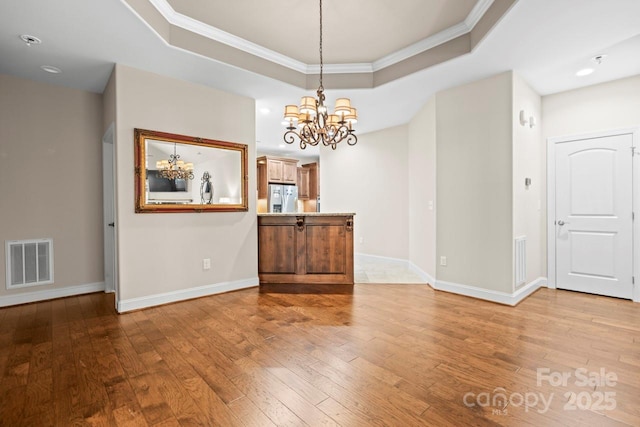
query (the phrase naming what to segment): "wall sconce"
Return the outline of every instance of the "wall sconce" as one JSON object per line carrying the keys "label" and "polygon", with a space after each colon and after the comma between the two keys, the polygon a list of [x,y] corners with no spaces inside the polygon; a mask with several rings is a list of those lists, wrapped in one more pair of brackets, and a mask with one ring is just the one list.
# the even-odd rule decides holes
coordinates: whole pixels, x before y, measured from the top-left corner
{"label": "wall sconce", "polygon": [[528,119],[524,110],[521,110],[519,114],[519,119],[520,123],[522,126],[526,126],[528,124],[530,128],[533,128],[536,124],[536,122],[535,117],[531,116]]}

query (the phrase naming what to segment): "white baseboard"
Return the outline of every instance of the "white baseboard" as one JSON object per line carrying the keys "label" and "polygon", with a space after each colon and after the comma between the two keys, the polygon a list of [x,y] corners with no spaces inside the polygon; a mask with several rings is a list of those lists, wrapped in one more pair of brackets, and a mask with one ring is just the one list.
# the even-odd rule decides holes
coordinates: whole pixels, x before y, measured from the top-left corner
{"label": "white baseboard", "polygon": [[377,261],[381,261],[395,264],[404,266],[408,268],[422,279],[426,283],[433,283],[435,280],[429,275],[423,271],[414,264],[408,260],[374,255],[365,254],[361,253],[354,253],[355,257],[365,261],[373,262]]}
{"label": "white baseboard", "polygon": [[408,260],[408,267],[423,280],[426,282],[424,283],[430,284],[430,286],[435,283],[436,280],[430,275],[421,269],[412,262]]}
{"label": "white baseboard", "polygon": [[365,261],[375,262],[377,260],[406,266],[434,289],[499,303],[514,306],[541,287],[547,287],[547,278],[540,277],[531,282],[520,287],[514,292],[510,294],[508,293],[484,289],[473,286],[466,285],[442,281],[437,280],[433,277],[408,260],[360,253],[356,253],[355,257]]}
{"label": "white baseboard", "polygon": [[246,279],[228,282],[224,282],[181,290],[118,301],[116,310],[120,313],[181,301],[191,299],[237,290],[259,286],[259,277],[254,278]]}
{"label": "white baseboard", "polygon": [[512,306],[516,305],[528,296],[541,287],[546,287],[547,278],[540,277],[521,287],[513,293],[509,293],[484,289],[472,286],[436,280],[433,288],[435,289],[481,299]]}
{"label": "white baseboard", "polygon": [[407,265],[408,261],[404,259],[395,258],[376,255],[373,255],[361,253],[355,253],[354,256],[355,258],[359,258],[365,261],[369,261],[374,262],[377,260],[393,263]]}
{"label": "white baseboard", "polygon": [[105,286],[104,282],[96,282],[98,283],[93,283],[75,286],[43,290],[25,293],[4,295],[0,297],[0,307],[10,306],[59,298],[103,291],[105,290]]}

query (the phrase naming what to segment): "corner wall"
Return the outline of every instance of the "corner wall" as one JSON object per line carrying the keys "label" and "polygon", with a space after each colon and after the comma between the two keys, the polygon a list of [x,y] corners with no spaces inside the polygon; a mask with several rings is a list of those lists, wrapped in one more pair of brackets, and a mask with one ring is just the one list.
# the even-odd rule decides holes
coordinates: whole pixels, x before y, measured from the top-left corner
{"label": "corner wall", "polygon": [[401,259],[405,260],[409,258],[409,189],[407,126],[404,125],[366,134],[358,135],[358,142],[355,146],[341,145],[335,150],[325,147],[320,149],[321,191],[321,212],[355,212],[354,224],[354,252],[359,253]]}
{"label": "corner wall", "polygon": [[[0,306],[100,290],[104,288],[102,210],[102,95],[27,80],[0,74],[0,194],[2,198],[0,205]],[[7,290],[5,284],[5,240],[35,239],[53,237],[54,259],[54,284]]]}
{"label": "corner wall", "polygon": [[436,213],[435,209],[436,193],[436,106],[435,97],[431,97],[419,112],[412,119],[409,124],[408,131],[409,197],[409,261],[429,276],[429,280],[432,286],[436,276]]}
{"label": "corner wall", "polygon": [[[437,280],[451,284],[469,286],[512,294],[512,201],[512,72],[507,72],[499,75],[441,92],[436,95],[437,175],[436,179],[437,251]],[[442,256],[447,256],[447,266],[442,266],[439,261]]]}
{"label": "corner wall", "polygon": [[[543,154],[544,142],[542,138],[542,111],[540,95],[532,89],[524,79],[517,74],[513,72],[513,105],[512,112],[513,134],[513,164],[512,169],[513,185],[513,235],[514,239],[522,236],[526,237],[526,283],[530,283],[542,277],[546,277],[546,270],[542,269],[543,260],[546,256],[546,246],[543,245],[546,228],[543,223],[544,214],[542,201],[546,196],[546,188],[545,181],[542,176]],[[521,126],[519,114],[523,110],[528,121],[533,116],[536,124],[532,128],[528,122]],[[531,185],[525,186],[525,178],[531,178]],[[525,284],[519,285],[514,281],[514,289]],[[513,274],[515,279],[515,262]],[[511,259],[516,259],[514,254]]]}
{"label": "corner wall", "polygon": [[[255,163],[255,108],[253,99],[119,65],[117,65],[116,93],[117,111],[116,165],[117,177],[117,227],[120,311],[128,310],[213,293],[217,291],[257,285],[257,222],[255,200],[256,188]],[[249,212],[185,213],[134,213],[134,128],[140,128],[247,144],[249,148],[249,169]],[[201,263],[204,258],[211,258],[211,270],[203,270]]]}

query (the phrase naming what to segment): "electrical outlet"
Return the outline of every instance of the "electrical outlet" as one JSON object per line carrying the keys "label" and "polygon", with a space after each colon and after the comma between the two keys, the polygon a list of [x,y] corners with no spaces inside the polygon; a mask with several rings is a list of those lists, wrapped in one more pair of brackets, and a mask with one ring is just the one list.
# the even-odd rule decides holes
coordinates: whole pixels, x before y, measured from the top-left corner
{"label": "electrical outlet", "polygon": [[447,257],[445,256],[441,256],[440,259],[440,265],[443,266],[447,266]]}
{"label": "electrical outlet", "polygon": [[432,200],[429,200],[428,203],[428,208],[429,210],[433,210],[434,208],[434,204]]}
{"label": "electrical outlet", "polygon": [[359,243],[362,244],[364,243],[364,238],[362,237],[359,238]]}
{"label": "electrical outlet", "polygon": [[203,269],[205,270],[209,270],[211,267],[211,260],[210,258],[207,258],[203,259]]}

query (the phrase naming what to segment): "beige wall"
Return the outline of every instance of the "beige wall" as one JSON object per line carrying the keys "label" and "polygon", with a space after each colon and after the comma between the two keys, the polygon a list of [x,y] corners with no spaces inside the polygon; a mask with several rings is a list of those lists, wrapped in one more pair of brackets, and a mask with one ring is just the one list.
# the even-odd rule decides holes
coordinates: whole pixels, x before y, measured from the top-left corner
{"label": "beige wall", "polygon": [[[513,136],[513,237],[527,236],[527,268],[526,283],[530,283],[540,277],[546,277],[546,271],[542,271],[542,260],[546,255],[546,248],[541,244],[546,229],[542,225],[543,212],[541,208],[542,199],[546,191],[542,177],[542,145],[543,147],[541,120],[541,97],[517,74],[513,72],[513,107],[512,112]],[[525,111],[527,118],[534,117],[536,124],[532,129],[528,122],[524,126],[520,124],[519,114],[521,110]],[[526,187],[524,178],[531,178],[531,185]]]}
{"label": "beige wall", "polygon": [[432,278],[436,278],[436,219],[435,215],[436,159],[436,108],[435,97],[432,97],[412,119],[409,124],[408,131],[409,198],[409,260]]}
{"label": "beige wall", "polygon": [[[443,91],[436,95],[437,175],[436,181],[437,249],[437,280],[512,293],[512,127],[512,73],[508,72],[466,85]],[[447,266],[439,266],[440,256],[447,256]]]}
{"label": "beige wall", "polygon": [[[117,130],[116,147],[117,192],[117,228],[119,279],[119,296],[121,300],[151,296],[163,293],[184,291],[195,287],[256,278],[257,285],[257,222],[255,204],[255,162],[255,113],[254,100],[202,86],[118,65],[116,69]],[[249,211],[237,213],[134,214],[134,152],[133,137],[134,127],[247,144],[249,148]],[[203,258],[211,258],[211,269],[206,271],[202,267]]]}
{"label": "beige wall", "polygon": [[[3,284],[0,288],[0,295],[37,292],[47,290],[103,282],[102,189],[102,95],[25,80],[0,74],[0,241],[0,277]],[[53,238],[55,284],[7,291],[5,285],[5,240],[42,238]]]}
{"label": "beige wall", "polygon": [[[593,132],[631,127],[640,126],[640,75],[614,81],[542,97],[542,115],[543,149],[542,176],[546,190],[546,160],[547,138],[568,135],[575,135]],[[545,272],[547,268],[546,247],[546,233],[543,233],[542,239],[543,251],[542,267]],[[542,202],[544,215],[542,219],[544,230],[546,230],[546,192]]]}
{"label": "beige wall", "polygon": [[354,249],[357,253],[403,259],[409,259],[409,246],[408,242],[409,228],[408,213],[409,209],[408,192],[408,161],[407,126],[400,126],[358,136],[358,143],[354,146],[340,145],[335,151],[324,147],[320,150],[321,190],[321,212],[355,212]]}
{"label": "beige wall", "polygon": [[109,127],[111,123],[115,123],[117,113],[116,98],[116,86],[115,79],[116,81],[115,65],[113,70],[105,88],[103,94],[103,132],[106,132]]}

